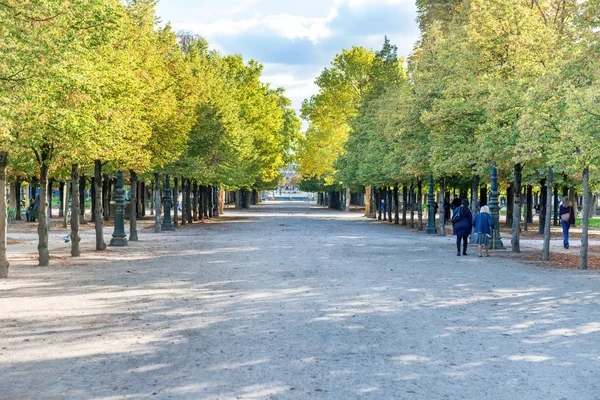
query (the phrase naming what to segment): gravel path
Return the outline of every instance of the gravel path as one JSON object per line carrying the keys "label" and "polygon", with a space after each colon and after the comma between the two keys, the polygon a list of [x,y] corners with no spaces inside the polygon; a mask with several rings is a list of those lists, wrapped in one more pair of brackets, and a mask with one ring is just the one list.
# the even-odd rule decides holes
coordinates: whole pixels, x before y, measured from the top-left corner
{"label": "gravel path", "polygon": [[268,203],[247,212],[229,212],[221,221],[185,227],[172,234],[141,233],[141,241],[123,249],[111,249],[107,255],[89,252],[80,260],[70,261],[65,246],[55,251],[59,257],[49,269],[25,265],[28,254],[20,255],[9,280],[0,283],[0,399],[512,399],[600,399],[600,277],[599,273],[546,269],[498,257],[484,258],[455,256],[452,237],[429,237],[397,227],[301,203]]}

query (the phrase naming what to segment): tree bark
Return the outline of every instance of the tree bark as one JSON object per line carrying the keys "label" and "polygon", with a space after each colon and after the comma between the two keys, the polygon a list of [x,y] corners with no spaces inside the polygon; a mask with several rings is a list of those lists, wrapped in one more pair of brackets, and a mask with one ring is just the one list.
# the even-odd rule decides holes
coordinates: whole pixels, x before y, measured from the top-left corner
{"label": "tree bark", "polygon": [[[110,203],[110,184],[108,175],[104,173],[103,177],[102,186],[102,217],[105,221],[109,221]],[[98,168],[102,169],[101,164],[99,160],[95,160],[95,169],[97,170]],[[99,168],[96,163],[100,163],[100,167]]]}
{"label": "tree bark", "polygon": [[414,221],[414,217],[415,205],[414,207],[415,202],[414,183],[415,182],[411,182],[410,189],[410,195],[409,193],[410,199],[410,223],[409,227],[414,230],[415,225]]}
{"label": "tree bark", "polygon": [[418,196],[417,203],[418,211],[417,209],[418,217],[418,230],[421,231],[423,230],[423,220],[422,199],[422,179],[420,176],[418,179]]}
{"label": "tree bark", "polygon": [[186,193],[186,181],[184,177],[182,175],[181,180],[181,185],[182,199],[181,206],[182,204],[181,221],[181,225],[183,226],[187,224],[186,208],[187,206]]}
{"label": "tree bark", "polygon": [[146,216],[147,196],[146,185],[145,181],[142,181],[140,186],[141,208],[141,217],[145,217]]}
{"label": "tree bark", "polygon": [[137,224],[137,194],[138,178],[136,172],[130,169],[130,184],[131,188],[130,205],[130,234],[129,241],[138,241]]}
{"label": "tree bark", "polygon": [[96,204],[95,213],[95,224],[96,246],[96,250],[102,251],[106,249],[106,245],[104,241],[103,232],[103,208],[108,208],[108,204],[105,200],[103,203],[103,197],[106,199],[103,195],[107,190],[106,177],[103,183],[102,176],[102,164],[100,160],[95,160],[94,167],[95,181],[94,179],[95,189],[95,200]]}
{"label": "tree bark", "polygon": [[179,227],[178,226],[178,211],[179,201],[178,197],[179,193],[179,185],[178,187],[179,179],[176,177],[174,177],[173,199],[173,208],[174,212],[173,223],[175,228]]}
{"label": "tree bark", "polygon": [[479,190],[480,178],[477,174],[473,178],[472,182],[471,193],[471,206],[473,218],[478,214],[479,210],[478,204]]}
{"label": "tree bark", "polygon": [[444,178],[440,178],[440,189],[439,193],[440,201],[438,206],[439,210],[439,232],[440,236],[446,236],[445,225],[445,182]]}
{"label": "tree bark", "polygon": [[199,199],[199,194],[197,181],[193,181],[193,200],[192,215],[193,221],[198,221],[198,217]]}
{"label": "tree bark", "polygon": [[0,279],[8,279],[8,274],[9,264],[7,256],[7,227],[8,223],[7,214],[6,193],[7,177],[8,152],[0,152]]}
{"label": "tree bark", "polygon": [[388,220],[391,224],[393,221],[393,216],[394,202],[393,198],[394,198],[393,194],[393,190],[392,187],[388,187],[388,192],[387,190],[389,207],[388,214]]}
{"label": "tree bark", "polygon": [[74,164],[72,166],[72,174],[71,176],[72,182],[71,186],[72,192],[71,226],[71,255],[74,257],[80,257],[80,243],[79,230],[80,214],[79,210],[80,206],[80,189],[79,185],[81,181],[79,175],[78,165]]}
{"label": "tree bark", "polygon": [[514,164],[514,179],[513,186],[514,198],[513,217],[512,232],[511,245],[511,249],[513,253],[520,253],[520,230],[521,208],[521,190],[522,168],[520,164]]}
{"label": "tree bark", "polygon": [[90,205],[91,203],[90,212],[90,221],[91,223],[95,223],[96,213],[95,211],[97,207],[96,198],[96,194],[95,196],[96,191],[95,176],[93,176],[90,180]]}
{"label": "tree bark", "polygon": [[21,212],[21,182],[18,178],[15,184],[16,192],[16,214],[15,219],[19,221],[23,220],[22,219]]}
{"label": "tree bark", "polygon": [[[551,230],[550,223],[552,216],[552,197],[553,175],[553,169],[548,167],[547,178],[546,211],[545,227],[544,232],[543,246],[542,257],[542,261],[549,261],[550,250]],[[555,186],[555,190],[557,189]]]}
{"label": "tree bark", "polygon": [[404,184],[402,188],[403,198],[402,221],[402,226],[407,226],[407,213],[409,201],[408,196],[408,187]]}
{"label": "tree bark", "polygon": [[47,194],[48,202],[48,208],[47,217],[50,222],[53,215],[52,214],[52,208],[53,192],[52,194],[53,186],[53,178],[49,178],[48,185],[48,190]]}
{"label": "tree bark", "polygon": [[506,211],[506,217],[505,226],[508,227],[512,227],[513,220],[514,206],[514,183],[507,188]]}
{"label": "tree bark", "polygon": [[208,202],[209,202],[207,206],[208,210],[208,217],[210,218],[214,218],[214,188],[213,186],[209,186],[207,187],[208,193],[207,192]]}
{"label": "tree bark", "polygon": [[68,214],[69,186],[68,182],[65,182],[64,185],[63,190],[61,193],[63,213],[63,228],[68,228]]}
{"label": "tree bark", "polygon": [[155,233],[161,233],[161,195],[159,175],[160,174],[156,173],[154,175],[154,204],[155,210],[154,208],[155,224]]}
{"label": "tree bark", "polygon": [[155,215],[154,210],[155,212],[155,193],[156,189],[155,188],[158,183],[155,178],[155,180],[152,183],[151,187],[150,200],[150,215],[153,216]]}
{"label": "tree bark", "polygon": [[79,187],[79,206],[80,224],[84,224],[86,223],[85,214],[86,209],[85,202],[85,195],[86,183],[87,181],[85,176],[81,176],[80,178]]}
{"label": "tree bark", "polygon": [[545,231],[546,213],[547,194],[546,191],[546,179],[541,179],[540,205],[539,230],[539,234],[543,235]]}
{"label": "tree bark", "polygon": [[186,217],[189,224],[193,223],[192,209],[191,194],[191,180],[187,178],[186,187],[187,188],[186,195]]}
{"label": "tree bark", "polygon": [[558,185],[554,185],[554,189],[553,218],[553,222],[554,226],[560,226],[559,219],[559,204],[558,189]]}
{"label": "tree bark", "polygon": [[526,219],[529,224],[533,223],[533,186],[531,185],[527,185],[526,194]]}
{"label": "tree bark", "polygon": [[589,217],[589,210],[591,206],[590,196],[589,181],[589,170],[586,166],[583,171],[583,202],[582,225],[582,237],[581,241],[580,262],[580,270],[587,270],[588,260],[588,249]]}
{"label": "tree bark", "polygon": [[383,217],[382,218],[383,208],[381,203],[382,197],[382,189],[378,189],[380,190],[377,190],[377,194],[376,199],[377,205],[376,209],[378,210],[377,217],[378,220],[381,221]]}
{"label": "tree bark", "polygon": [[399,216],[399,191],[398,184],[396,184],[393,191],[394,207],[395,212],[394,219],[394,224],[399,225],[400,221],[399,222],[400,217]]}
{"label": "tree bark", "polygon": [[48,231],[47,206],[47,188],[49,168],[47,164],[49,162],[48,157],[42,156],[40,170],[40,184],[39,205],[38,209],[39,217],[38,231],[39,241],[38,245],[39,261],[39,266],[49,266],[50,260],[48,245]]}

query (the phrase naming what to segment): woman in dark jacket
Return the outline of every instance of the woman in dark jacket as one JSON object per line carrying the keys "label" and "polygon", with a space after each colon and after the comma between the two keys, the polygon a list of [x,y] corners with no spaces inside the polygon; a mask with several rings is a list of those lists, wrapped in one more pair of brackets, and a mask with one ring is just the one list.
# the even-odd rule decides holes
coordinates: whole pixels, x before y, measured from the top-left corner
{"label": "woman in dark jacket", "polygon": [[452,221],[453,221],[453,234],[457,236],[456,244],[457,248],[457,256],[461,255],[460,248],[461,240],[463,244],[463,255],[468,255],[466,251],[467,247],[468,237],[471,233],[472,227],[472,214],[469,208],[469,203],[467,199],[463,199],[462,205],[454,210]]}
{"label": "woman in dark jacket", "polygon": [[569,230],[572,223],[575,220],[574,215],[574,210],[572,205],[569,200],[568,196],[564,196],[561,204],[559,208],[560,212],[562,229],[563,231],[563,244],[565,249],[569,249]]}

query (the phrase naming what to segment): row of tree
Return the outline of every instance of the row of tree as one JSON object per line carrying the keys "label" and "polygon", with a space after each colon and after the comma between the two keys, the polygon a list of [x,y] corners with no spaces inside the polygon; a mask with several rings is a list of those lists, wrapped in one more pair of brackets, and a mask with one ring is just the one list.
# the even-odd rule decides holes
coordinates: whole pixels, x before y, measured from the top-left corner
{"label": "row of tree", "polygon": [[[39,200],[40,217],[46,215],[48,181],[52,178],[58,181],[72,178],[74,195],[81,172],[94,177],[96,197],[101,200],[103,174],[129,170],[133,188],[137,179],[158,179],[158,173],[182,176],[202,186],[255,189],[273,186],[279,177],[279,170],[291,157],[293,145],[299,135],[300,123],[282,89],[273,89],[261,81],[262,66],[252,60],[246,64],[240,55],[224,56],[210,49],[206,41],[191,34],[176,34],[169,25],[162,27],[155,14],[155,0],[7,0],[0,2],[0,135],[1,162],[0,193],[5,193],[7,180],[30,180],[35,175],[40,187]],[[48,218],[39,218],[39,265],[49,265],[48,238]],[[6,277],[8,268],[5,251],[6,229],[4,225],[0,239],[0,277]],[[6,220],[5,196],[0,196],[0,223]],[[97,232],[102,238],[102,218],[96,218]]]}
{"label": "row of tree", "polygon": [[[552,193],[553,185],[580,187],[584,198],[584,208],[589,209],[591,187],[599,181],[596,165],[600,154],[598,101],[600,97],[600,0],[417,0],[421,36],[407,60],[398,58],[396,48],[387,41],[378,53],[359,47],[342,51],[316,81],[321,91],[303,104],[302,113],[311,125],[299,149],[301,172],[308,181],[326,191],[337,191],[345,187],[410,185],[433,174],[437,179],[472,180],[475,194],[481,178],[489,176],[492,161],[496,161],[502,185],[513,193],[521,193],[523,184],[540,186]],[[511,196],[514,201],[512,251],[519,252],[521,196]],[[581,268],[587,266],[587,218],[590,212],[584,212]],[[552,196],[545,195],[549,213]]]}

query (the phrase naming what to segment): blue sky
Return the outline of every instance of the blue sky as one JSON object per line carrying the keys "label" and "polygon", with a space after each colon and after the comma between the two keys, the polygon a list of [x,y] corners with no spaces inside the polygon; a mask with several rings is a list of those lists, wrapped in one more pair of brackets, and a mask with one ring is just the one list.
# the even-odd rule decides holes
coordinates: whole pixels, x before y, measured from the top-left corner
{"label": "blue sky", "polygon": [[313,81],[340,50],[356,45],[377,49],[381,47],[385,34],[398,47],[400,55],[408,55],[418,37],[414,0],[159,0],[157,12],[163,23],[170,22],[176,30],[191,31],[206,38],[214,48],[225,54],[240,53],[247,59],[255,59],[265,66],[263,81],[271,83],[275,87],[285,87],[287,96],[292,99],[295,108],[299,109],[302,101],[318,91]]}

